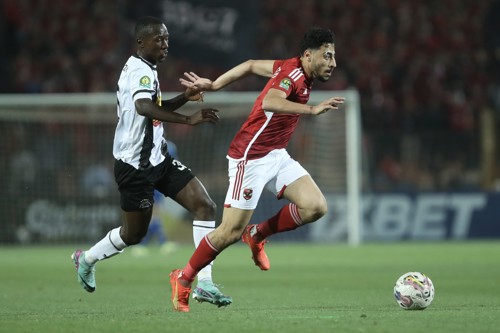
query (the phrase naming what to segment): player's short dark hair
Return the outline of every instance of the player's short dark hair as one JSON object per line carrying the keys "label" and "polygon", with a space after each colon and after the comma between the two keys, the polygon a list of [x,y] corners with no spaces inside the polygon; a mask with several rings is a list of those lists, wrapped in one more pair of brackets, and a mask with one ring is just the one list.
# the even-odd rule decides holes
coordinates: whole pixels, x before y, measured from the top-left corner
{"label": "player's short dark hair", "polygon": [[318,49],[326,43],[334,44],[334,36],[332,32],[328,29],[313,27],[308,30],[305,34],[300,44],[300,54],[302,55],[306,49]]}
{"label": "player's short dark hair", "polygon": [[140,18],[136,23],[135,28],[135,37],[137,38],[141,38],[150,33],[151,33],[153,27],[156,26],[164,24],[161,20],[155,17],[149,16],[148,16]]}

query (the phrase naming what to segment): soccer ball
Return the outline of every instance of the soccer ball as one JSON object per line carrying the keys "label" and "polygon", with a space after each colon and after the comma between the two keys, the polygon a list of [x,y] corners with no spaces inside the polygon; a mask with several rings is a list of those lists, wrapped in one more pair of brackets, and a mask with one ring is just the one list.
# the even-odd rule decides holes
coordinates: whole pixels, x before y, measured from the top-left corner
{"label": "soccer ball", "polygon": [[433,284],[430,278],[424,274],[419,272],[409,272],[399,277],[394,287],[394,295],[400,307],[406,310],[421,310],[425,309],[430,305],[434,298],[435,293]]}

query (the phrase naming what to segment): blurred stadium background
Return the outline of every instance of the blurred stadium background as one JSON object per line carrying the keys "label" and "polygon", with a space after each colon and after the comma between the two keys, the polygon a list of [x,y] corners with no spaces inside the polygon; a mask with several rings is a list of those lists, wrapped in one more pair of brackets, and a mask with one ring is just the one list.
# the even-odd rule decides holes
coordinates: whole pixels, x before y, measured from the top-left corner
{"label": "blurred stadium background", "polygon": [[[0,4],[0,130],[4,138],[0,142],[0,188],[1,244],[58,244],[96,241],[112,226],[120,223],[118,195],[112,174],[112,143],[115,121],[114,91],[121,68],[134,49],[132,32],[135,19],[144,15],[156,15],[165,21],[171,36],[168,60],[159,67],[161,84],[166,96],[182,90],[177,80],[184,71],[193,71],[205,77],[215,78],[230,67],[249,58],[274,59],[297,55],[298,41],[309,26],[330,27],[336,35],[337,68],[329,83],[314,85],[320,92],[354,90],[359,92],[361,116],[361,203],[362,239],[366,241],[437,240],[500,238],[500,168],[498,163],[500,103],[500,2],[495,0],[475,1],[464,0],[362,1],[358,0],[262,1],[238,1],[165,0],[161,1],[105,0],[83,1],[55,0],[2,0]],[[319,120],[305,117],[290,149],[291,153],[307,167],[328,197],[331,212],[322,221],[289,234],[285,240],[345,241],[348,229],[345,215],[345,132],[339,115],[328,114]],[[180,159],[193,169],[221,208],[227,184],[225,154],[229,143],[251,106],[237,93],[259,91],[266,81],[258,78],[247,78],[225,89],[229,105],[221,106],[222,118],[220,125],[192,127],[167,124],[167,137],[178,145]],[[265,195],[254,219],[254,223],[277,210],[283,204]],[[174,237],[190,241],[190,233],[173,232]],[[180,213],[175,219],[188,219]],[[212,103],[208,94],[205,104]]]}

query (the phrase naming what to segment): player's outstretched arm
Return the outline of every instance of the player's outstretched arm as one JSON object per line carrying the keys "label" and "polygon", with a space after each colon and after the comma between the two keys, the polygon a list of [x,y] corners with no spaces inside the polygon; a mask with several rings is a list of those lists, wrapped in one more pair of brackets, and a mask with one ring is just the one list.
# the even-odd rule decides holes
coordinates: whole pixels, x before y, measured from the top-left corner
{"label": "player's outstretched arm", "polygon": [[313,106],[299,103],[288,100],[285,92],[278,89],[270,89],[264,98],[262,106],[264,110],[277,113],[304,114],[318,115],[333,109],[334,110],[338,109],[339,105],[344,104],[344,98],[340,97],[333,97],[323,101],[318,104]]}
{"label": "player's outstretched arm", "polygon": [[206,122],[214,123],[218,122],[220,118],[219,117],[217,113],[220,112],[216,109],[209,108],[205,108],[200,110],[194,114],[190,116],[190,125],[195,125]]}
{"label": "player's outstretched arm", "polygon": [[311,112],[310,114],[316,115],[324,113],[331,110],[338,110],[340,105],[341,105],[345,102],[345,98],[341,97],[333,97],[323,101],[317,105],[311,107]]}
{"label": "player's outstretched arm", "polygon": [[185,77],[179,79],[182,85],[188,88],[195,87],[203,91],[216,91],[238,80],[251,74],[255,74],[260,76],[271,77],[273,73],[274,60],[248,60],[229,70],[220,76],[214,81],[206,78],[202,78],[192,72],[184,73]]}
{"label": "player's outstretched arm", "polygon": [[217,114],[218,110],[209,108],[201,110],[190,116],[184,115],[174,112],[167,112],[163,109],[154,103],[149,99],[140,99],[135,102],[135,106],[138,114],[146,117],[164,122],[178,123],[192,125],[196,125],[203,122],[207,122],[216,123],[219,119]]}
{"label": "player's outstretched arm", "polygon": [[162,100],[162,109],[169,111],[175,111],[189,101],[194,101],[203,102],[203,93],[198,89],[194,87],[188,87],[185,92],[167,100]]}

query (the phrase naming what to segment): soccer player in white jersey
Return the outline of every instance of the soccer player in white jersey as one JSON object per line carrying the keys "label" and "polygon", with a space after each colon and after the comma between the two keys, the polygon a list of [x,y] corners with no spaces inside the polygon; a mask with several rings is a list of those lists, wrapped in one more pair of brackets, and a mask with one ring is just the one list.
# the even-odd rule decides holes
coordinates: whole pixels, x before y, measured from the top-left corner
{"label": "soccer player in white jersey", "polygon": [[[163,122],[183,123],[189,125],[218,121],[217,110],[205,108],[188,117],[174,111],[190,100],[200,100],[202,96],[200,91],[194,87],[187,88],[186,92],[168,100],[162,100],[156,65],[167,58],[169,34],[166,26],[159,20],[153,17],[146,17],[139,20],[134,28],[138,52],[130,57],[123,68],[118,82],[117,101],[118,122],[114,138],[113,153],[115,160],[114,174],[120,193],[120,201],[123,212],[122,226],[114,229],[87,251],[77,250],[71,255],[76,267],[78,280],[86,291],[91,292],[95,291],[95,263],[120,253],[127,247],[140,243],[147,232],[152,216],[155,189],[164,195],[170,197],[184,207],[194,216],[193,229],[193,236],[196,246],[211,231],[215,228],[215,205],[202,184],[191,172],[192,171],[168,153],[166,140],[163,135]],[[223,295],[212,281],[211,263],[198,273],[198,286],[193,294],[193,298],[220,306],[229,305],[232,301],[231,297]]]}
{"label": "soccer player in white jersey", "polygon": [[[263,270],[271,268],[268,258],[264,251],[266,238],[276,233],[292,230],[303,225],[317,220],[327,212],[326,201],[321,191],[305,169],[287,153],[286,147],[301,115],[319,115],[338,108],[345,100],[340,97],[332,97],[316,105],[307,105],[314,80],[327,81],[336,65],[334,40],[333,35],[328,29],[313,28],[306,33],[300,45],[300,56],[285,60],[249,60],[229,70],[214,81],[199,77],[193,73],[186,73],[186,79],[181,79],[181,83],[187,87],[210,91],[215,91],[249,74],[255,74],[271,78],[256,100],[251,113],[230,144],[228,155],[229,188],[226,197],[221,225],[202,240],[187,264],[182,270],[176,269],[171,272],[172,299],[175,310],[187,312],[189,308],[188,300],[190,292],[190,287],[198,271],[214,260],[221,251],[241,238],[250,247],[255,264]],[[264,187],[270,190],[279,198],[286,198],[291,202],[283,207],[276,215],[257,225],[248,225]]]}

